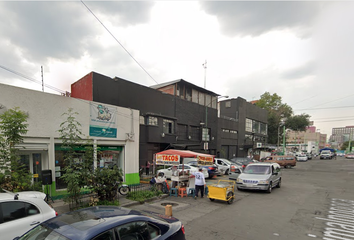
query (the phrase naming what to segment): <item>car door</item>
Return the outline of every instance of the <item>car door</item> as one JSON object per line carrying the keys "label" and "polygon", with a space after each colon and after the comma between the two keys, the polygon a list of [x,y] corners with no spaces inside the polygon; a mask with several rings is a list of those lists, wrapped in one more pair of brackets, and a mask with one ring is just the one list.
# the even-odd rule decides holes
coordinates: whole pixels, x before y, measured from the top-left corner
{"label": "car door", "polygon": [[277,165],[272,165],[272,179],[273,187],[277,185],[281,176],[280,173],[280,167]]}
{"label": "car door", "polygon": [[35,226],[42,222],[43,218],[39,207],[34,204],[25,201],[15,200],[3,202],[0,203],[0,225],[1,239],[12,239],[17,236],[21,235]]}

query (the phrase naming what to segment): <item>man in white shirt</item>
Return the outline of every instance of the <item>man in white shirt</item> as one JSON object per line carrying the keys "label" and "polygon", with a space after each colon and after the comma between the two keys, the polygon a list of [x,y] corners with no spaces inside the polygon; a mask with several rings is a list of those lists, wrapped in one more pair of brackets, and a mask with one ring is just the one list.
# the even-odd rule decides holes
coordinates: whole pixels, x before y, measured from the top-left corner
{"label": "man in white shirt", "polygon": [[202,171],[202,167],[201,169],[200,167],[198,172],[191,173],[195,176],[195,200],[198,196],[199,190],[201,191],[201,198],[205,197],[204,196],[204,187],[206,186],[205,179],[204,175]]}

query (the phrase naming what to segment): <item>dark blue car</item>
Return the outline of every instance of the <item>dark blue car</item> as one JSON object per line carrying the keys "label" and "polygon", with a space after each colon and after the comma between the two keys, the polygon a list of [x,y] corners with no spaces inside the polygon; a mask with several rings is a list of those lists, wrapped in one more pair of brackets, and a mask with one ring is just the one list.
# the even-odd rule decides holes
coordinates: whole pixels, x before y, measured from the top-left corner
{"label": "dark blue car", "polygon": [[209,176],[209,178],[212,178],[217,175],[217,166],[214,164],[210,166],[208,166],[198,165],[198,161],[191,161],[187,163],[189,164],[188,165],[194,166],[195,167],[199,167],[197,168],[201,167],[207,169]]}
{"label": "dark blue car", "polygon": [[17,239],[24,240],[42,240],[47,239],[74,240],[135,240],[158,239],[185,240],[184,226],[178,219],[151,212],[137,211],[122,207],[106,206],[96,206],[75,211],[63,214],[59,216],[46,221],[35,227]]}

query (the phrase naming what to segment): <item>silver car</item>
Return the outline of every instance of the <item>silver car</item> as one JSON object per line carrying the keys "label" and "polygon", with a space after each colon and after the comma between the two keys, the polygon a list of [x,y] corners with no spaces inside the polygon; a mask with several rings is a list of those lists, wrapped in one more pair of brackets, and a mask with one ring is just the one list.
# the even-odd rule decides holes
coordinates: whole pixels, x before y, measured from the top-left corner
{"label": "silver car", "polygon": [[281,169],[280,165],[276,163],[254,163],[248,165],[244,170],[238,177],[236,181],[238,191],[239,190],[245,189],[258,190],[262,190],[266,191],[270,194],[274,187],[281,188],[281,180],[282,176]]}

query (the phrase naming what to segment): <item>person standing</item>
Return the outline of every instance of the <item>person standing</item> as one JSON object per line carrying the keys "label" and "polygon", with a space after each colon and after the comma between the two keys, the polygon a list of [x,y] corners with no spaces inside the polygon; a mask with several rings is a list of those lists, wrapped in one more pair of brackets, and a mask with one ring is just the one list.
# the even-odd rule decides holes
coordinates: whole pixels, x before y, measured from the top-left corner
{"label": "person standing", "polygon": [[150,171],[150,163],[151,162],[147,161],[146,166],[146,175],[149,175]]}
{"label": "person standing", "polygon": [[195,176],[195,197],[193,198],[197,199],[199,192],[200,190],[201,192],[201,198],[205,197],[204,196],[204,187],[206,186],[205,177],[202,171],[202,167],[201,169],[200,167],[198,172],[191,173]]}

